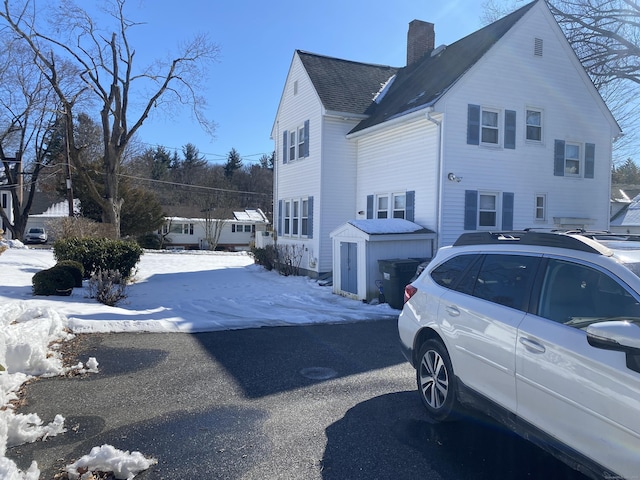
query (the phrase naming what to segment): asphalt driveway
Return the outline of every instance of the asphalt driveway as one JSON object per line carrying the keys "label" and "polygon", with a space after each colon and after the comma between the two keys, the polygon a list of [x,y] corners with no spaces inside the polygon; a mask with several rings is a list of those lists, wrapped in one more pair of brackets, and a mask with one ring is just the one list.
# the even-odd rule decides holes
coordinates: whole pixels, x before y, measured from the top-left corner
{"label": "asphalt driveway", "polygon": [[95,355],[101,372],[83,377],[41,379],[26,387],[27,404],[18,411],[37,413],[47,423],[58,413],[65,416],[68,433],[45,441],[9,449],[7,453],[23,470],[36,459],[44,479],[51,479],[65,465],[88,453],[92,447],[107,443],[123,450],[137,450],[159,462],[135,479],[333,479],[527,479],[546,478],[577,480],[583,478],[546,454],[481,417],[453,424],[434,425],[426,418],[415,389],[414,372],[399,353],[395,319],[347,324],[252,329],[200,334],[98,334],[82,337],[79,361]]}

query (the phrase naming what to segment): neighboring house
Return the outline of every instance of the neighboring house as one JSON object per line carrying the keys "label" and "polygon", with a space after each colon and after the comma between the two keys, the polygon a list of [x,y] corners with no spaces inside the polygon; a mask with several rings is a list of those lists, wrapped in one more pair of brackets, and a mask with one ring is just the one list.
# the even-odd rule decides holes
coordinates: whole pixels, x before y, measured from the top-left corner
{"label": "neighboring house", "polygon": [[207,234],[207,226],[209,226],[212,237],[219,235],[216,249],[236,251],[247,251],[255,241],[256,235],[262,235],[267,229],[269,222],[265,214],[259,209],[249,209],[233,212],[233,218],[225,219],[214,219],[179,217],[167,217],[165,224],[158,233],[165,236],[165,248],[208,249]]}
{"label": "neighboring house", "polygon": [[621,189],[621,193],[625,196],[621,199],[617,199],[618,203],[622,203],[623,207],[613,214],[610,221],[610,231],[614,233],[631,234],[640,235],[640,194],[636,195],[633,199],[624,202],[626,195]]}
{"label": "neighboring house", "polygon": [[[435,47],[434,24],[415,20],[409,24],[406,68],[358,63],[296,50],[294,54],[272,130],[276,151],[274,191],[274,226],[279,244],[299,244],[306,250],[301,267],[312,277],[334,270],[333,257],[339,255],[331,240],[350,220],[402,218],[434,233],[434,241],[425,239],[426,250],[453,243],[462,232],[477,230],[508,230],[532,227],[606,229],[609,225],[609,208],[612,141],[620,135],[620,128],[595,88],[543,0],[537,0],[451,45]],[[369,280],[366,286],[350,293],[367,300],[377,292]],[[357,251],[358,265],[372,265],[367,252]],[[339,276],[334,274],[334,291],[342,293]],[[402,241],[398,241],[397,257],[406,257]],[[340,259],[341,270],[351,260]]]}

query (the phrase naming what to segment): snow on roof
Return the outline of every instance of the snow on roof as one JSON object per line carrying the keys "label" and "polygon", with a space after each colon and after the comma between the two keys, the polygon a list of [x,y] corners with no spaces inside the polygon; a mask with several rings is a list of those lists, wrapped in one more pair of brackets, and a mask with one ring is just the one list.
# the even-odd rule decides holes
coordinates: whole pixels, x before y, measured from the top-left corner
{"label": "snow on roof", "polygon": [[397,234],[420,233],[425,233],[429,231],[421,226],[413,222],[403,219],[397,219],[374,219],[352,220],[347,222],[356,228],[368,234]]}
{"label": "snow on roof", "polygon": [[233,213],[236,220],[241,221],[249,221],[262,222],[266,221],[266,218],[260,209],[247,209],[243,211],[234,211]]}

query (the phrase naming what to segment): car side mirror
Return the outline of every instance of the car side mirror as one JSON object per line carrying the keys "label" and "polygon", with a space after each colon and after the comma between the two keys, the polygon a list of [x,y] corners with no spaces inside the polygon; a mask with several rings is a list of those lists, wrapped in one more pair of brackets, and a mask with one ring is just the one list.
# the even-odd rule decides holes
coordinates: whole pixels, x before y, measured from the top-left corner
{"label": "car side mirror", "polygon": [[640,326],[633,322],[627,321],[612,321],[608,322],[600,322],[589,325],[586,330],[588,344],[596,348],[624,352],[626,356],[627,367],[632,370],[640,373]]}

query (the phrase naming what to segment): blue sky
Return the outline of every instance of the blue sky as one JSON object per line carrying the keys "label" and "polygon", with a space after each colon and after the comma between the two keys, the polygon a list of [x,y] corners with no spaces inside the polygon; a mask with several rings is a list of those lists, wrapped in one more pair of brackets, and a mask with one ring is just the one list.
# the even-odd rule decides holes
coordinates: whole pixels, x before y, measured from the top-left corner
{"label": "blue sky", "polygon": [[221,49],[220,61],[210,68],[207,115],[217,123],[215,138],[209,137],[184,109],[181,116],[155,117],[147,120],[140,132],[140,140],[149,146],[163,145],[171,149],[179,149],[187,143],[193,143],[211,162],[223,162],[231,148],[235,148],[247,163],[258,160],[262,154],[272,152],[274,148],[270,133],[288,70],[295,50],[299,49],[330,56],[364,62],[402,67],[406,61],[406,37],[409,22],[414,18],[435,23],[436,45],[452,43],[481,27],[482,2],[478,0],[327,0],[312,2],[281,0],[270,2],[251,0],[143,0],[129,0],[127,12],[131,18],[147,23],[137,28],[135,48],[140,56],[150,59],[162,57],[195,33],[206,32]]}

